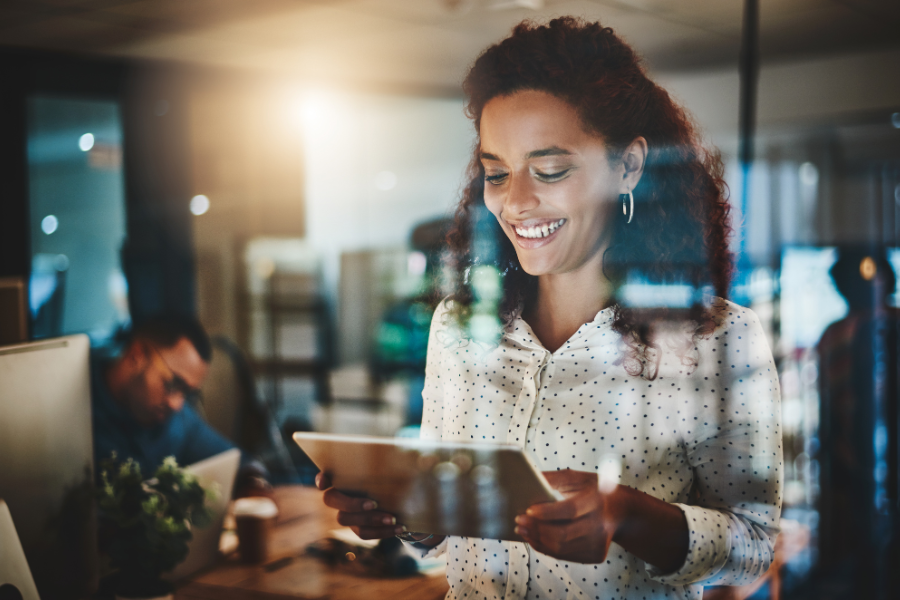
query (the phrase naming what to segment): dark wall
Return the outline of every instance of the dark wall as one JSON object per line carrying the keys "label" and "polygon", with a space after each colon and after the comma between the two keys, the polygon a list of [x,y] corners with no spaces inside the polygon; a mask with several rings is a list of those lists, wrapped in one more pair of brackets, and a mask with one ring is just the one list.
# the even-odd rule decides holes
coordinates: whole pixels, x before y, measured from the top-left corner
{"label": "dark wall", "polygon": [[192,235],[189,207],[191,194],[190,159],[188,152],[188,108],[184,86],[179,85],[178,73],[161,66],[141,64],[129,67],[123,80],[122,96],[124,138],[124,156],[128,238],[123,249],[123,269],[129,282],[129,303],[133,320],[161,312],[193,315],[196,311]]}
{"label": "dark wall", "polygon": [[29,250],[26,157],[26,110],[24,90],[29,84],[29,70],[21,56],[8,52],[0,54],[0,138],[0,277],[27,277],[30,263]]}

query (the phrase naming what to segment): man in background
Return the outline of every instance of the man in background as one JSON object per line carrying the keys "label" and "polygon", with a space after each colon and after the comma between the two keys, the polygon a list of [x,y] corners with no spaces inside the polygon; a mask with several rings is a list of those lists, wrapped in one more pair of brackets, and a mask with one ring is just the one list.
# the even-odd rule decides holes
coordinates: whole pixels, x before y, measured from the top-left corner
{"label": "man in background", "polygon": [[827,327],[818,345],[820,398],[819,449],[820,480],[818,546],[819,584],[835,597],[842,596],[834,590],[843,589],[847,597],[878,597],[877,590],[894,589],[898,583],[897,565],[900,554],[900,520],[896,510],[898,494],[898,369],[900,357],[900,312],[889,302],[896,288],[896,279],[884,249],[875,247],[842,247],[830,273],[838,290],[848,303],[848,315]]}
{"label": "man in background", "polygon": [[[179,465],[188,465],[233,448],[233,444],[212,428],[198,413],[195,407],[212,358],[212,344],[202,326],[194,318],[174,316],[152,318],[139,323],[131,332],[120,355],[111,361],[95,360],[92,365],[92,399],[95,464],[99,465],[114,452],[120,461],[131,458],[140,465],[142,475],[150,478],[166,456],[174,456]],[[267,487],[262,466],[243,457],[237,484],[238,494],[263,490]]]}

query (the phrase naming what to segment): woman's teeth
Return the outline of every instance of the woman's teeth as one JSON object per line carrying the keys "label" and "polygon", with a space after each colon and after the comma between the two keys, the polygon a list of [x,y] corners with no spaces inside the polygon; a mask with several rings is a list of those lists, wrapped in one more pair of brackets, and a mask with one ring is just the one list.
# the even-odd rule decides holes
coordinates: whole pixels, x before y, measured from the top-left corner
{"label": "woman's teeth", "polygon": [[530,238],[540,238],[547,237],[565,223],[565,219],[561,219],[558,221],[540,226],[524,227],[514,227],[515,232],[521,237]]}

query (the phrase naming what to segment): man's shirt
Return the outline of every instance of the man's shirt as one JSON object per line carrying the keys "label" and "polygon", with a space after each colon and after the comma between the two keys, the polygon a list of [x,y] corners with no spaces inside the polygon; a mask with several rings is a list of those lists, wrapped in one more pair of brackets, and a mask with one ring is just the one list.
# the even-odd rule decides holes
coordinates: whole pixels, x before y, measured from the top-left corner
{"label": "man's shirt", "polygon": [[139,425],[126,408],[117,404],[113,398],[103,375],[110,362],[91,360],[93,427],[95,468],[99,478],[100,464],[115,451],[118,462],[132,458],[139,464],[144,478],[151,478],[166,456],[174,456],[179,465],[185,466],[233,448],[234,445],[209,426],[191,406],[185,404],[182,410],[173,414],[162,424],[149,428]]}

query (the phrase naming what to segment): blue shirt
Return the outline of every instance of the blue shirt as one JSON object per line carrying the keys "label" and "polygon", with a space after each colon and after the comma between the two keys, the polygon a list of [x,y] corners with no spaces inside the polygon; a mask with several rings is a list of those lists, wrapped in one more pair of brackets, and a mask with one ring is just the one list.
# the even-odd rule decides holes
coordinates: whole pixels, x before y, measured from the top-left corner
{"label": "blue shirt", "polygon": [[93,427],[95,470],[99,478],[101,461],[110,458],[111,453],[115,450],[118,462],[132,458],[139,464],[144,478],[151,478],[166,456],[174,456],[179,465],[185,466],[233,448],[233,444],[218,433],[189,405],[185,404],[182,410],[173,414],[162,424],[149,428],[139,425],[128,410],[115,402],[103,375],[110,363],[96,360],[91,361]]}

